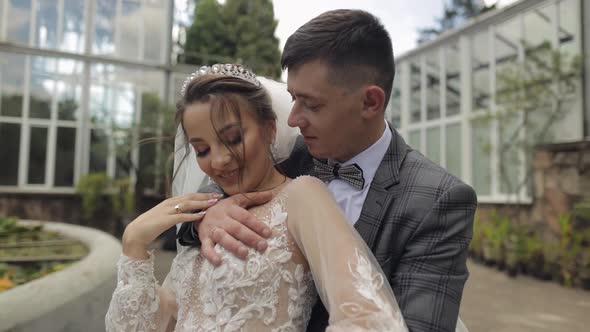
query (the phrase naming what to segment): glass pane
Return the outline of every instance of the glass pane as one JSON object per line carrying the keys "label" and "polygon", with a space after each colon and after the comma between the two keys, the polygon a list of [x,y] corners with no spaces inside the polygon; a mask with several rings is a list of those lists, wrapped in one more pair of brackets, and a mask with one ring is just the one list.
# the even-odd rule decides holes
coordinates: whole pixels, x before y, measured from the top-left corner
{"label": "glass pane", "polygon": [[68,51],[76,53],[83,53],[85,46],[85,33],[84,14],[85,0],[64,0],[64,9],[62,25],[62,39],[60,48],[65,51]]}
{"label": "glass pane", "polygon": [[117,0],[96,0],[96,26],[93,49],[93,52],[99,54],[112,54],[115,50],[115,30],[116,4]]}
{"label": "glass pane", "polygon": [[0,157],[2,161],[0,164],[0,185],[18,185],[18,169],[20,145],[20,138],[21,128],[20,124],[0,123],[0,142],[5,142],[0,145]]}
{"label": "glass pane", "polygon": [[496,103],[499,104],[506,102],[505,98],[503,98],[503,93],[508,87],[501,78],[504,73],[508,73],[514,71],[518,61],[518,55],[520,47],[520,27],[519,20],[515,18],[508,21],[497,26],[494,40],[495,44],[496,78]]}
{"label": "glass pane", "polygon": [[155,189],[156,163],[156,145],[162,143],[158,142],[150,141],[150,139],[156,137],[154,133],[147,131],[141,134],[141,140],[139,144],[139,165],[138,184],[146,188],[150,188]]}
{"label": "glass pane", "polygon": [[446,52],[445,56],[446,66],[446,116],[452,116],[460,113],[461,93],[461,79],[460,70],[461,56],[458,43],[453,43],[445,48]]}
{"label": "glass pane", "polygon": [[410,65],[410,123],[421,122],[421,72],[419,63],[412,62]]}
{"label": "glass pane", "polygon": [[35,46],[43,48],[57,48],[58,11],[57,13],[58,1],[56,0],[42,0],[38,2],[36,22],[37,30],[35,34]]}
{"label": "glass pane", "polygon": [[41,127],[31,127],[30,132],[29,161],[28,159],[28,184],[45,184],[45,175],[47,152],[47,137],[48,129]]}
{"label": "glass pane", "polygon": [[483,31],[474,35],[471,40],[472,52],[472,89],[473,98],[472,111],[485,110],[489,109],[490,99],[490,59],[488,37],[487,31]]}
{"label": "glass pane", "polygon": [[60,127],[57,131],[57,139],[54,181],[55,186],[73,186],[74,182],[75,153],[76,139],[76,128],[70,128]]}
{"label": "glass pane", "polygon": [[478,195],[491,195],[491,157],[490,126],[488,120],[476,120],[472,122],[472,132],[471,136],[472,142],[472,168],[473,184]]}
{"label": "glass pane", "polygon": [[559,35],[560,46],[561,50],[571,54],[579,54],[581,51],[581,21],[580,14],[581,10],[580,0],[567,0],[558,3],[560,20]]}
{"label": "glass pane", "polygon": [[428,120],[440,118],[440,66],[439,51],[437,50],[426,55],[425,59],[426,69],[426,81],[427,89],[426,93],[427,97],[427,118]]}
{"label": "glass pane", "polygon": [[0,53],[0,96],[1,100],[0,107],[0,115],[5,116],[9,116],[20,117],[22,113],[24,84],[25,62],[26,57],[20,55],[4,53]]}
{"label": "glass pane", "polygon": [[500,145],[498,150],[499,154],[499,168],[500,192],[508,194],[519,192],[521,186],[519,172],[521,164],[519,158],[520,147],[522,146],[518,130],[520,123],[518,114],[510,114],[509,116],[499,117],[499,125]]}
{"label": "glass pane", "polygon": [[553,31],[554,22],[552,22],[552,12],[555,6],[552,5],[532,10],[524,14],[524,40],[527,50],[534,49],[544,43],[551,43],[554,34]]}
{"label": "glass pane", "polygon": [[415,150],[420,150],[421,148],[421,133],[419,129],[417,130],[411,131],[408,136],[409,136],[408,140],[408,144]]}
{"label": "glass pane", "polygon": [[110,125],[111,114],[113,111],[114,99],[115,94],[113,89],[103,86],[95,86],[91,86],[90,99],[90,118],[92,123],[96,125],[105,126]]}
{"label": "glass pane", "polygon": [[452,174],[458,177],[462,177],[462,152],[461,129],[461,123],[451,124],[446,127],[446,162],[447,170]]}
{"label": "glass pane", "polygon": [[8,0],[7,27],[7,40],[10,41],[22,44],[29,44],[31,14],[32,11],[31,6],[31,0]]}
{"label": "glass pane", "polygon": [[399,127],[401,124],[401,90],[400,86],[401,86],[402,76],[400,72],[398,71],[395,76],[392,89],[392,93],[390,98],[389,105],[391,112],[391,117],[387,120],[391,121],[394,127]]}
{"label": "glass pane", "polygon": [[55,81],[45,76],[40,76],[33,74],[31,81],[31,85],[29,110],[29,117],[32,118],[49,119],[51,115],[51,101],[54,90]]}
{"label": "glass pane", "polygon": [[114,124],[116,128],[120,128],[129,129],[134,123],[134,117],[136,105],[135,104],[135,93],[134,88],[131,84],[127,84],[119,87],[117,89],[115,104]]}
{"label": "glass pane", "polygon": [[441,132],[440,127],[435,127],[433,128],[428,128],[426,131],[426,153],[429,159],[439,165],[441,161],[441,153],[440,149],[441,137]]}
{"label": "glass pane", "polygon": [[57,85],[58,95],[58,120],[74,120],[78,119],[79,113],[79,109],[81,101],[81,87],[78,85],[73,85],[65,83],[60,81]]}
{"label": "glass pane", "polygon": [[90,163],[89,170],[91,173],[98,172],[106,172],[107,168],[108,144],[108,138],[104,130],[98,129],[92,129],[90,135],[91,133],[90,142]]}
{"label": "glass pane", "polygon": [[144,58],[150,61],[154,61],[159,63],[163,63],[162,55],[164,49],[165,51],[165,41],[162,27],[166,26],[166,15],[167,9],[164,7],[156,7],[144,5],[143,12],[144,40]]}
{"label": "glass pane", "polygon": [[134,145],[132,141],[131,131],[116,131],[113,136],[115,145],[116,153],[116,162],[115,177],[118,178],[129,177],[129,171],[132,167],[131,156],[131,150]]}
{"label": "glass pane", "polygon": [[122,3],[122,7],[121,18],[117,20],[118,24],[117,28],[120,33],[120,39],[116,46],[118,55],[125,58],[132,59],[139,59],[139,55],[141,51],[139,48],[139,31],[142,18],[141,15],[141,6],[138,2],[124,0]]}

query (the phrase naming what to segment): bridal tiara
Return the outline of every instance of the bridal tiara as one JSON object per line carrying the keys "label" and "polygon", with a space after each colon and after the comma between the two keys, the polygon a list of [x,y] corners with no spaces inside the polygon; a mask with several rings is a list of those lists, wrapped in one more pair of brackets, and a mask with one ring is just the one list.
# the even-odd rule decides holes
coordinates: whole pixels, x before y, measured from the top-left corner
{"label": "bridal tiara", "polygon": [[240,65],[232,64],[215,64],[211,66],[203,66],[189,76],[187,78],[184,82],[181,91],[181,96],[185,97],[186,90],[191,81],[196,78],[204,75],[211,74],[219,74],[236,77],[251,83],[258,87],[262,85],[257,79],[254,73],[244,68]]}

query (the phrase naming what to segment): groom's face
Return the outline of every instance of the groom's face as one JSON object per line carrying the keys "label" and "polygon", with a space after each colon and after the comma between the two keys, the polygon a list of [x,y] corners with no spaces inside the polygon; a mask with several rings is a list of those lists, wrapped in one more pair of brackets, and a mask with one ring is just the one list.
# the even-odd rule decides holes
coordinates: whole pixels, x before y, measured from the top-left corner
{"label": "groom's face", "polygon": [[363,93],[362,88],[355,89],[347,87],[345,82],[331,82],[330,77],[330,71],[328,66],[319,60],[314,60],[289,70],[287,83],[289,92],[294,100],[288,122],[289,126],[299,128],[310,153],[317,158],[328,158],[343,162],[353,157],[358,149],[358,138],[367,134],[363,132],[361,113],[363,105]]}

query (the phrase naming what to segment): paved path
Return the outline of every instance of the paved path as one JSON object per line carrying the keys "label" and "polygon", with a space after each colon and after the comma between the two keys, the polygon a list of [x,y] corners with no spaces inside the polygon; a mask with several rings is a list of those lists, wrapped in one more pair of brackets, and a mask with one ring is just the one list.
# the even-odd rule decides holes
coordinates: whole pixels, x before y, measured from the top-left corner
{"label": "paved path", "polygon": [[[569,289],[554,283],[540,281],[526,277],[509,278],[506,274],[475,263],[469,262],[469,268],[471,274],[465,289],[460,315],[471,332],[567,332],[590,331],[590,292],[577,289]],[[175,252],[156,250],[155,272],[158,281],[162,282],[169,269],[172,260],[175,256]]]}

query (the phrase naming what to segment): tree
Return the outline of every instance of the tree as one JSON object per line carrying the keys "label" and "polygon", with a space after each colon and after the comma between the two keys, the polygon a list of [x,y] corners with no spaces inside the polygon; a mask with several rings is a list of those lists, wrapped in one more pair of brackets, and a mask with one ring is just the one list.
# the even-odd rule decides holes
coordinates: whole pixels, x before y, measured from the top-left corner
{"label": "tree", "polygon": [[188,30],[185,48],[185,62],[198,65],[210,65],[215,63],[232,62],[240,63],[251,69],[258,74],[275,78],[279,77],[281,73],[278,40],[274,34],[278,22],[274,18],[273,6],[271,0],[227,0],[223,5],[214,0],[202,0],[195,9],[195,21]]}
{"label": "tree", "polygon": [[467,20],[489,11],[495,9],[497,5],[485,6],[481,0],[452,0],[449,2],[445,2],[442,17],[437,19],[438,26],[418,29],[419,36],[417,42],[420,44],[432,40],[444,32],[452,29],[463,23]]}

